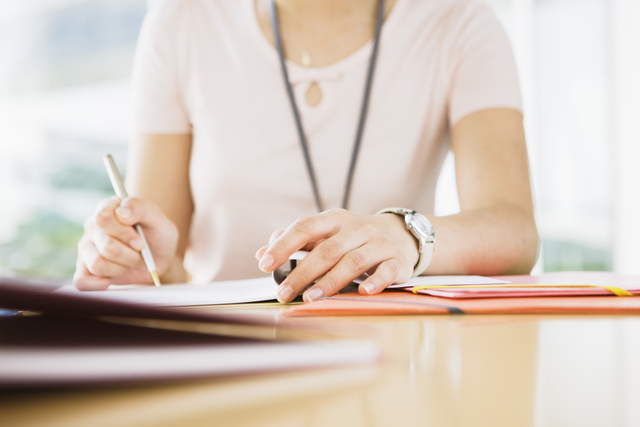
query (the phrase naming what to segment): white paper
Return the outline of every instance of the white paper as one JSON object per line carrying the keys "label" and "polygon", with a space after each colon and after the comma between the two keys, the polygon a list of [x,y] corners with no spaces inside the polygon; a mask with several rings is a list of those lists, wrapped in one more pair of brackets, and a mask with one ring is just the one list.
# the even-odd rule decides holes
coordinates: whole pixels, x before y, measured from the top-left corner
{"label": "white paper", "polygon": [[[120,286],[112,285],[106,291],[84,292],[93,298],[123,301],[160,306],[167,306],[171,307],[186,306],[232,304],[275,300],[277,286],[271,276],[255,279],[228,281],[220,281],[204,284],[176,284],[164,285],[158,288],[151,286]],[[82,292],[71,286],[65,286],[55,292]]]}
{"label": "white paper", "polygon": [[406,283],[389,286],[390,289],[399,288],[404,288],[418,286],[436,286],[459,285],[473,285],[496,284],[507,284],[512,282],[487,277],[479,276],[451,275],[453,276],[421,276],[411,279]]}

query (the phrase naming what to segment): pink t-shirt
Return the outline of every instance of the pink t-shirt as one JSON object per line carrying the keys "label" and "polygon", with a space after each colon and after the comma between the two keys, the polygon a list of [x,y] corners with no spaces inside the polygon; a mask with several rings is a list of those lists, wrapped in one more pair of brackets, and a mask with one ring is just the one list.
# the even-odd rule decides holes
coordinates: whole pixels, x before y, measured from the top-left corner
{"label": "pink t-shirt", "polygon": [[[155,134],[193,133],[193,144],[190,171],[192,195],[195,206],[185,264],[196,282],[235,279],[261,276],[254,255],[274,230],[286,227],[299,217],[316,214],[313,195],[275,49],[271,46],[260,29],[252,0],[165,0],[153,6],[142,27],[134,68],[135,132]],[[411,208],[425,214],[433,214],[435,184],[449,146],[449,128],[464,116],[479,110],[496,107],[522,109],[518,79],[510,45],[504,32],[489,7],[476,0],[397,0],[384,24],[366,126],[351,192],[350,211],[372,214],[390,205]],[[348,57],[327,67],[309,68],[287,63],[309,145],[323,202],[327,208],[340,207],[355,134],[372,42]],[[318,83],[323,95],[321,103],[313,108],[305,102],[305,93],[312,81]]]}

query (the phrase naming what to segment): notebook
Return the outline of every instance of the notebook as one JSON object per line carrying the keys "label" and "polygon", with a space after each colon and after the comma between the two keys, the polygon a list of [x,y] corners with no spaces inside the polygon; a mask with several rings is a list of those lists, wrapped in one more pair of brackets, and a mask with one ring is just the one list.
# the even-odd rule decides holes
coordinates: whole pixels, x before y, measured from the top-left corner
{"label": "notebook", "polygon": [[[90,292],[92,298],[117,301],[125,301],[148,305],[161,306],[187,306],[233,304],[269,301],[277,300],[275,292],[277,287],[271,276],[252,279],[228,281],[219,281],[203,284],[165,284],[158,288],[152,286],[134,285],[113,285],[104,291]],[[78,294],[87,294],[88,292],[78,290],[71,284],[58,289],[55,293]]]}

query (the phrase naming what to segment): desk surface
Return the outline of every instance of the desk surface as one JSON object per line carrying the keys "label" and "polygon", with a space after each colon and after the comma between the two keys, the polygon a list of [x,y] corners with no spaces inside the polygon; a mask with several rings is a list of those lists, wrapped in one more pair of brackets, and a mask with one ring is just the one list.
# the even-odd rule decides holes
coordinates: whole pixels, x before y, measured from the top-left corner
{"label": "desk surface", "polygon": [[[383,350],[383,360],[374,366],[273,374],[205,380],[161,385],[103,389],[0,393],[0,424],[8,426],[207,426],[211,425],[260,426],[529,426],[640,426],[640,317],[590,316],[496,316],[353,317],[301,319],[326,331],[339,331],[343,336],[366,338],[377,341]],[[268,316],[278,315],[275,307],[252,310]]]}

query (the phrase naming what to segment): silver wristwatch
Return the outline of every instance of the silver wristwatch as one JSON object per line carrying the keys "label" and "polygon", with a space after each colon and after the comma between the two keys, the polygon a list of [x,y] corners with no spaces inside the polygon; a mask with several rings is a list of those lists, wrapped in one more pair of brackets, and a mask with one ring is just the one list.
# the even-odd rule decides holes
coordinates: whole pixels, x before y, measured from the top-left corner
{"label": "silver wristwatch", "polygon": [[416,277],[426,270],[430,263],[433,254],[435,243],[435,234],[432,226],[429,220],[423,215],[413,210],[395,207],[380,210],[376,215],[387,213],[393,213],[404,217],[406,227],[418,241],[419,260],[414,268],[412,277]]}

